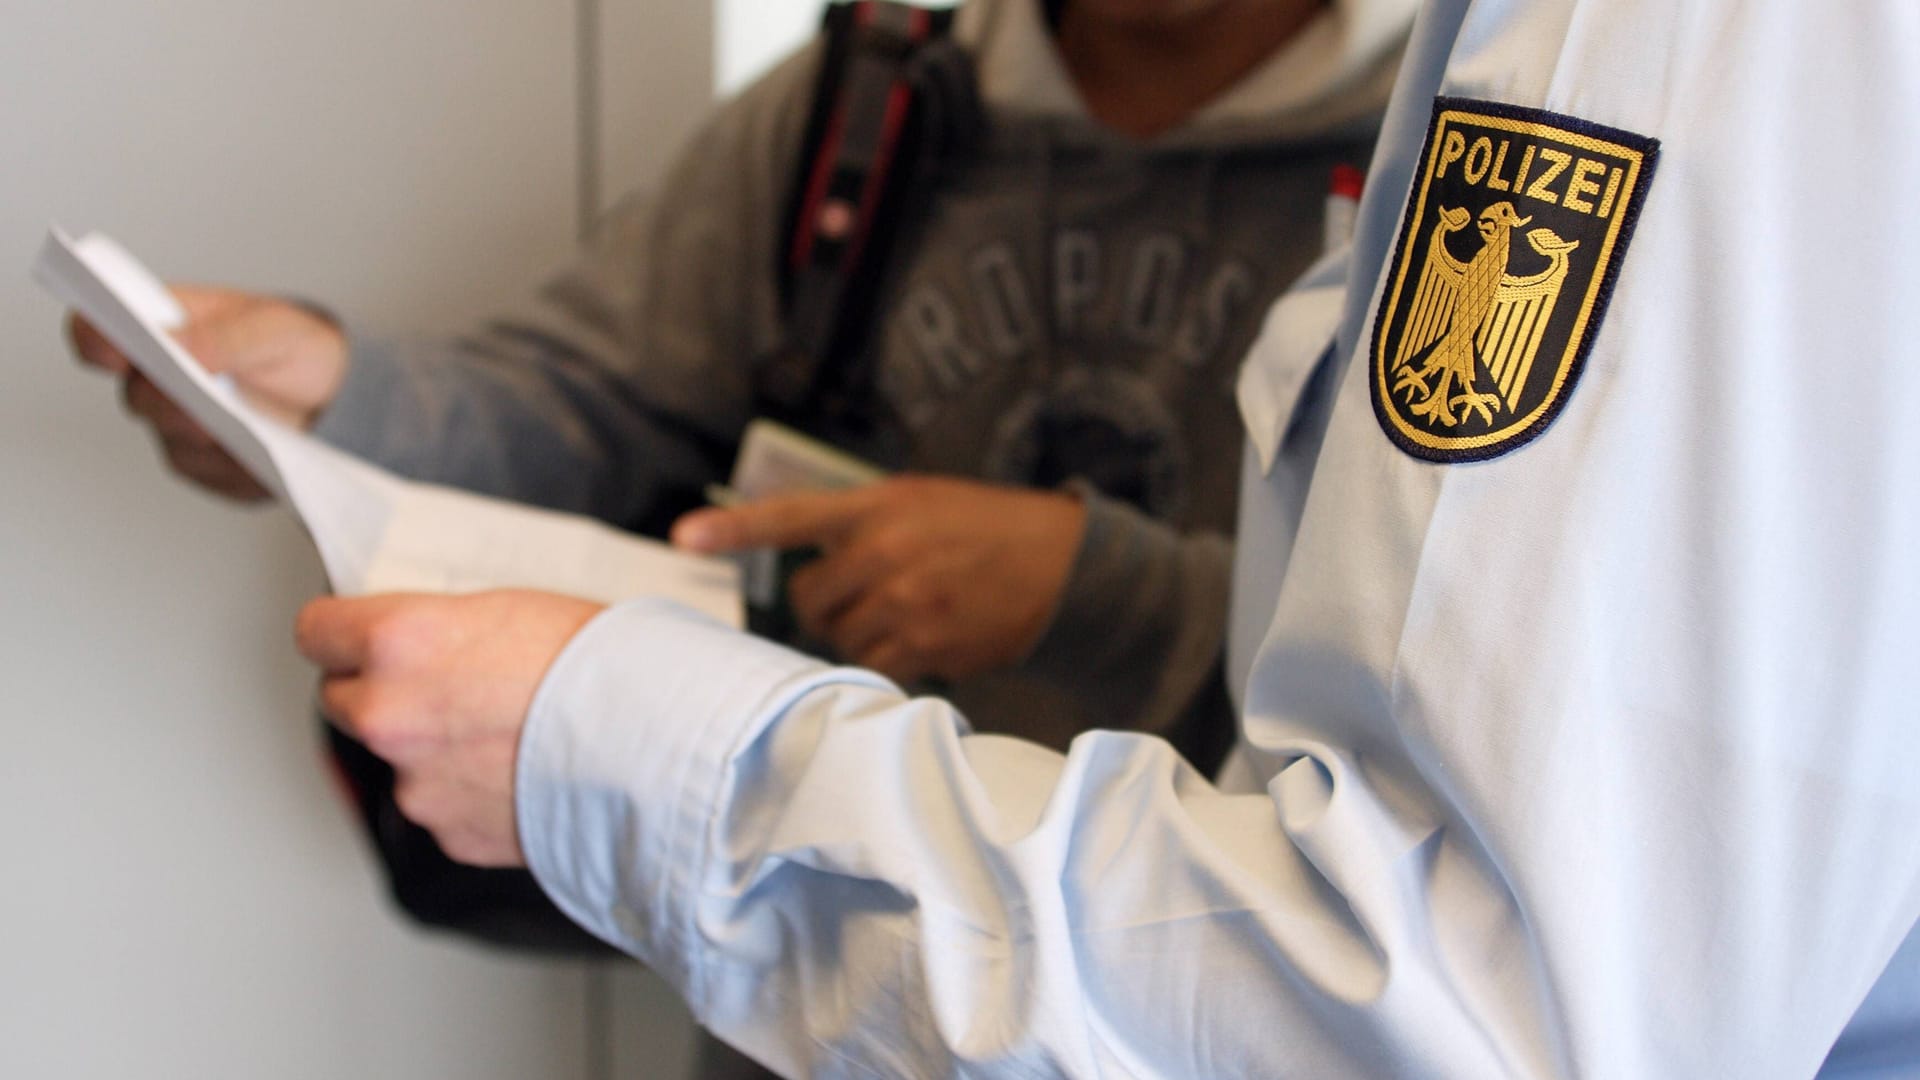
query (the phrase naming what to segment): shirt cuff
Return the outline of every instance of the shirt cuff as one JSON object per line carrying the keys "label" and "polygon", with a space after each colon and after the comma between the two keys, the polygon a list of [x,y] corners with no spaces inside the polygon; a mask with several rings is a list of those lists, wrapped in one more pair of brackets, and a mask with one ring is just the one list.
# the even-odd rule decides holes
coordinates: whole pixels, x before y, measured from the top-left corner
{"label": "shirt cuff", "polygon": [[864,680],[783,647],[733,631],[668,601],[640,600],[607,609],[576,635],[549,670],[531,706],[519,747],[515,791],[517,824],[530,871],[558,908],[589,931],[641,960],[679,988],[699,1013],[705,997],[697,980],[695,910],[737,753],[800,696],[824,683]]}

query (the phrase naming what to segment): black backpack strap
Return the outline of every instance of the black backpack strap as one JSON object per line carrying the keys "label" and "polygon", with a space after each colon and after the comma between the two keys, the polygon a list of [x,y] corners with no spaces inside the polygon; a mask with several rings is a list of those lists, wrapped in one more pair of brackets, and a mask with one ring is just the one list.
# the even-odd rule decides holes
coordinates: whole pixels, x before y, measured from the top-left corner
{"label": "black backpack strap", "polygon": [[887,257],[902,224],[931,185],[931,171],[940,161],[966,152],[981,124],[968,57],[947,37],[953,13],[882,0],[862,0],[830,6],[825,21],[826,44],[800,160],[789,200],[779,274],[786,327],[785,345],[761,373],[761,407],[768,415],[813,429],[824,412],[849,420],[864,411],[868,373],[853,367],[864,350]]}

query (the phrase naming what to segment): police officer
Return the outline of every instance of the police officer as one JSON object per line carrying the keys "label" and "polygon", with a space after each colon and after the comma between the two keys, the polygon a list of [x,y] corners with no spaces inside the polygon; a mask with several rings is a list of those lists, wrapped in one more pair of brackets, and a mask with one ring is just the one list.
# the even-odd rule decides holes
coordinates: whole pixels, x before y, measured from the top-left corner
{"label": "police officer", "polygon": [[1920,1070],[1920,948],[1907,943],[1920,910],[1920,743],[1908,673],[1920,641],[1920,400],[1905,311],[1920,287],[1920,230],[1895,181],[1920,165],[1920,13],[1901,0],[1809,5],[1595,0],[1514,4],[1435,0],[1423,12],[1381,141],[1350,262],[1326,264],[1272,312],[1239,384],[1248,435],[1230,664],[1242,707],[1240,751],[1212,784],[1150,736],[1090,733],[1063,756],[1011,739],[974,736],[950,709],[647,602],[609,609],[533,594],[315,601],[297,627],[302,648],[327,671],[327,707],[402,770],[410,812],[473,861],[526,864],[571,915],[675,981],[705,1024],[785,1073],[823,1075],[1796,1077]]}

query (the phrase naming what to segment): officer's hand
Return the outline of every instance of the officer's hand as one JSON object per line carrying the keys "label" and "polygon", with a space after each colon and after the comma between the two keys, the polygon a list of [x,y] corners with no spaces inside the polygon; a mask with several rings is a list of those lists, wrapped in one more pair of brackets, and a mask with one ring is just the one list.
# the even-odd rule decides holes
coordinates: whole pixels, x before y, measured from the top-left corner
{"label": "officer's hand", "polygon": [[538,684],[564,646],[601,608],[578,599],[528,591],[501,591],[464,596],[386,595],[355,599],[321,598],[300,612],[295,633],[299,649],[323,669],[322,709],[332,721],[396,769],[395,803],[405,816],[429,830],[451,859],[480,866],[524,865],[514,814],[514,773],[519,735]]}
{"label": "officer's hand", "polygon": [[[177,341],[210,371],[227,373],[252,404],[270,416],[297,428],[307,429],[336,393],[348,366],[345,338],[337,326],[318,314],[280,300],[230,290],[182,287],[172,290],[188,315],[186,324],[173,332]],[[122,396],[128,410],[153,427],[169,465],[179,473],[215,491],[240,499],[264,498],[266,491],[191,418],[171,402],[90,324],[76,315],[69,317],[68,332],[79,359],[122,379]]]}
{"label": "officer's hand", "polygon": [[823,555],[792,575],[788,595],[802,628],[847,659],[906,682],[929,676],[956,678],[1011,666],[1023,660],[1037,643],[1060,601],[1086,524],[1083,504],[1068,495],[935,477],[900,477],[851,491],[778,496],[731,509],[703,509],[683,517],[673,528],[676,545],[708,554],[757,547],[818,547]]}

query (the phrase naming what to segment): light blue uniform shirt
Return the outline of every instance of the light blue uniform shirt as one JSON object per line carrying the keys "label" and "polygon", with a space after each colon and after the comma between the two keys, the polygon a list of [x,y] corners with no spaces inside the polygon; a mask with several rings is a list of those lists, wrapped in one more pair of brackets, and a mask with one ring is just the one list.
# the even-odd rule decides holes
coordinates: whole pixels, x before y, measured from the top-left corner
{"label": "light blue uniform shirt", "polygon": [[[521,835],[536,876],[570,915],[670,978],[715,1031],[785,1072],[826,1076],[1788,1077],[1920,1074],[1920,949],[1902,946],[1920,914],[1920,628],[1920,361],[1913,340],[1920,289],[1920,9],[1909,0],[1814,4],[1736,0],[1451,1],[1424,12],[1377,155],[1350,260],[1325,264],[1272,314],[1240,387],[1250,433],[1230,667],[1244,709],[1241,750],[1216,786],[1150,737],[1090,733],[1064,757],[1004,737],[974,736],[949,709],[646,602],[608,611],[569,646],[540,689],[521,748],[518,795]],[[1436,95],[1538,109],[1660,140],[1660,159],[1582,372],[1539,437],[1486,462],[1435,464],[1397,448],[1370,400],[1374,332]]]}

